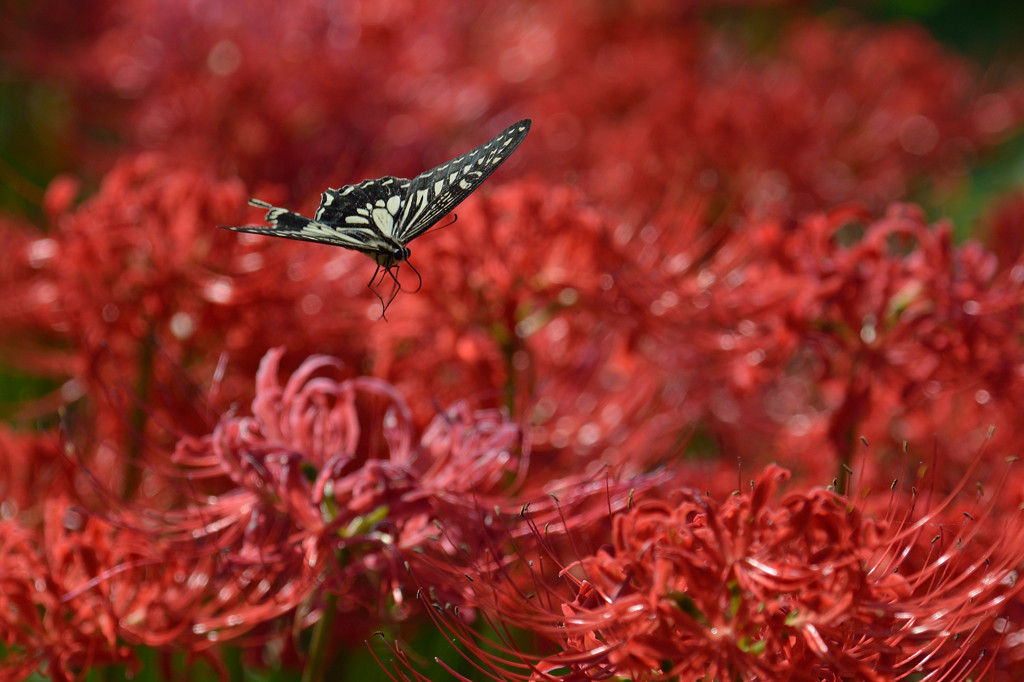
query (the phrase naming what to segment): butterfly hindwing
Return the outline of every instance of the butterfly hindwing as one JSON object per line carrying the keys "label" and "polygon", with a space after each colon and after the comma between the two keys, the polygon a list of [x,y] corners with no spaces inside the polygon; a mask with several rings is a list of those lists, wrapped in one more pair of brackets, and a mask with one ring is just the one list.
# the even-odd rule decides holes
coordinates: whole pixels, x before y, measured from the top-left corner
{"label": "butterfly hindwing", "polygon": [[405,244],[421,234],[450,212],[481,184],[521,143],[530,129],[531,121],[526,119],[511,126],[493,139],[471,151],[417,176],[411,181],[401,214],[393,236],[398,242]]}
{"label": "butterfly hindwing", "polygon": [[267,226],[224,226],[228,229],[241,232],[274,236],[298,240],[330,244],[358,250],[365,251],[364,242],[347,230],[340,230],[297,213],[277,207],[256,199],[250,199],[249,205],[267,210],[265,220],[272,224]]}

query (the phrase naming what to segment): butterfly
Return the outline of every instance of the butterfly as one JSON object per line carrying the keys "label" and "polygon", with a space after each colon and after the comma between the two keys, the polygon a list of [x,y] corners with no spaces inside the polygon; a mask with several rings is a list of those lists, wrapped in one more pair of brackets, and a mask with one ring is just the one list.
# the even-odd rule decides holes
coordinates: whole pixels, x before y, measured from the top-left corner
{"label": "butterfly", "polygon": [[511,155],[527,135],[532,121],[525,119],[512,125],[488,142],[464,154],[410,179],[387,176],[323,192],[319,206],[312,219],[254,198],[249,201],[250,206],[266,209],[265,219],[271,226],[221,226],[232,230],[335,245],[361,252],[374,260],[377,267],[368,285],[371,289],[381,270],[390,275],[396,285],[386,305],[378,293],[385,312],[400,287],[394,269],[410,257],[409,242],[424,233],[464,200]]}

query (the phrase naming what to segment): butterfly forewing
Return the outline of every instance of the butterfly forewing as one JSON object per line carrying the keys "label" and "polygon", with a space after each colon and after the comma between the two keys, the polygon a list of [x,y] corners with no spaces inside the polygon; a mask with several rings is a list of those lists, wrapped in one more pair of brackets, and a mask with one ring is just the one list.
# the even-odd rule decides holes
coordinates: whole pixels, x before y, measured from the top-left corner
{"label": "butterfly forewing", "polygon": [[531,121],[526,119],[511,126],[490,141],[467,153],[419,175],[411,181],[393,236],[398,242],[405,244],[421,234],[450,212],[481,184],[521,143],[530,129]]}

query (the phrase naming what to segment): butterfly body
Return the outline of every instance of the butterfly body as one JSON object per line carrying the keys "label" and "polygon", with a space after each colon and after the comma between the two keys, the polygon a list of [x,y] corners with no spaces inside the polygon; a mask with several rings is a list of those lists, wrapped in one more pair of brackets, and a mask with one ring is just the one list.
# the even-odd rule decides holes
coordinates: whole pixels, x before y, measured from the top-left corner
{"label": "butterfly body", "polygon": [[429,229],[473,192],[520,144],[529,130],[531,122],[526,119],[511,126],[490,141],[473,150],[410,179],[387,176],[323,191],[319,207],[312,218],[254,199],[249,200],[250,205],[265,209],[268,226],[226,227],[232,230],[335,245],[364,253],[388,273],[410,257],[409,242]]}

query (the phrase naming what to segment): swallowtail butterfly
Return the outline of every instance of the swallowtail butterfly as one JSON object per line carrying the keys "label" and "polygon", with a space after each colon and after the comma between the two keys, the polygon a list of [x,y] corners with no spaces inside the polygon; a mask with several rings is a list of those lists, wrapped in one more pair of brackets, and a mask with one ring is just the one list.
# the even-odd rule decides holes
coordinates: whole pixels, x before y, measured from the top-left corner
{"label": "swallowtail butterfly", "polygon": [[335,245],[362,252],[378,264],[369,285],[371,289],[381,269],[390,274],[397,288],[399,281],[392,270],[410,257],[409,242],[425,232],[456,207],[502,164],[524,139],[532,123],[526,119],[514,124],[488,142],[467,153],[410,179],[388,176],[322,192],[320,204],[312,219],[254,198],[248,204],[267,210],[265,220],[272,225],[264,226],[225,227],[232,230]]}

